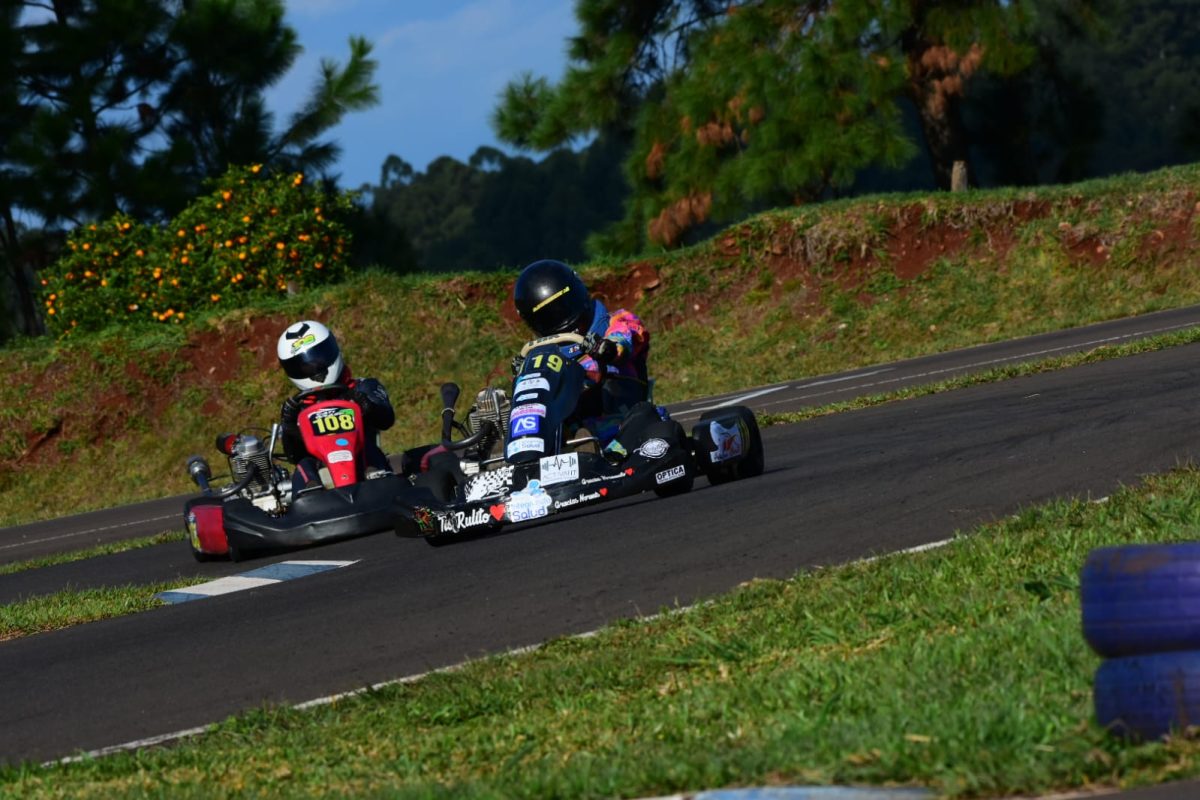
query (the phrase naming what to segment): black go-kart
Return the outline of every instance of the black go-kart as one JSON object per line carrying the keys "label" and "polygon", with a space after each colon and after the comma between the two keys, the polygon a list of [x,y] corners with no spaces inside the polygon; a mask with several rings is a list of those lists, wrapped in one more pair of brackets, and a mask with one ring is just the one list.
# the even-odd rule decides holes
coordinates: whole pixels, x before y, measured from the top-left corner
{"label": "black go-kart", "polygon": [[348,396],[348,388],[338,385],[298,393],[297,401],[309,400],[297,421],[306,449],[318,462],[321,485],[293,492],[291,474],[283,465],[284,457],[275,451],[280,432],[278,424],[273,425],[266,443],[252,430],[217,436],[217,448],[229,461],[230,484],[222,488],[212,487],[213,474],[205,459],[197,455],[188,459],[187,470],[203,494],[185,502],[184,514],[190,548],[197,561],[220,559],[240,560],[265,553],[328,542],[392,529],[394,498],[408,492],[418,492],[404,475],[367,468],[361,407]]}
{"label": "black go-kart", "polygon": [[754,412],[743,406],[724,407],[706,412],[689,434],[661,408],[648,401],[634,403],[625,414],[615,438],[605,446],[588,431],[571,424],[585,384],[585,371],[574,358],[563,355],[564,345],[580,353],[584,339],[572,332],[529,341],[521,350],[523,362],[508,394],[491,386],[479,392],[465,422],[454,419],[459,387],[451,382],[441,387],[443,405],[441,443],[406,452],[402,468],[425,493],[416,503],[412,493],[396,499],[395,528],[398,536],[423,538],[433,546],[476,536],[516,523],[522,523],[648,491],[664,497],[688,492],[699,475],[716,484],[761,474],[765,465],[762,442]]}

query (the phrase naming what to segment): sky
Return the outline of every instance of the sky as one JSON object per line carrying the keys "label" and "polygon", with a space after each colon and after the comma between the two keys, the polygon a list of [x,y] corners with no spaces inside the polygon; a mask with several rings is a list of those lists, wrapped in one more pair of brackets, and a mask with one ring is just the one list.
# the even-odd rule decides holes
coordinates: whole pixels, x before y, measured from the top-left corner
{"label": "sky", "polygon": [[341,174],[341,186],[355,189],[364,183],[378,184],[382,163],[389,154],[396,154],[422,172],[433,159],[446,154],[465,162],[480,145],[494,146],[513,154],[517,151],[498,143],[488,121],[504,86],[525,70],[557,82],[565,69],[567,38],[576,30],[571,0],[286,0],[287,19],[305,50],[288,73],[265,97],[280,129],[300,107],[317,78],[322,58],[345,64],[349,54],[348,38],[358,34],[373,42],[381,104],[369,110],[350,113],[327,136],[337,139],[343,152],[332,172]]}

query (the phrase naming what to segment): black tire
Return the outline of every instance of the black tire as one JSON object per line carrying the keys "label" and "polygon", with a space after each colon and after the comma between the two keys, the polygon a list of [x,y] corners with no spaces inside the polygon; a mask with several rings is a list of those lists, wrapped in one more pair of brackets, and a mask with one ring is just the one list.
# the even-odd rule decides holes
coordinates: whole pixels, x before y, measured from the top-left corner
{"label": "black tire", "polygon": [[232,542],[229,542],[227,554],[228,558],[231,562],[240,562],[246,560],[248,554],[244,552],[239,548],[235,546]]}
{"label": "black tire", "polygon": [[[419,473],[413,480],[413,486],[429,489],[438,501],[445,503],[454,501],[458,484],[456,473],[444,464],[439,464],[435,462],[428,471]],[[433,547],[440,547],[459,540],[458,536],[451,534],[434,534],[422,537],[427,544]]]}
{"label": "black tire", "polygon": [[1089,553],[1080,577],[1081,612],[1084,636],[1095,652],[1104,657],[1118,657],[1183,650],[1200,651],[1200,541],[1168,544],[1128,545],[1095,549]]}
{"label": "black tire", "polygon": [[196,561],[200,563],[207,563],[219,560],[223,560],[224,556],[218,556],[201,552],[197,550],[194,548],[190,548],[193,556]]}
{"label": "black tire", "polygon": [[1098,723],[1119,735],[1146,740],[1158,739],[1173,730],[1178,731],[1200,723],[1200,651],[1190,650],[1115,658],[1105,661],[1096,672],[1094,683],[1094,703]]}
{"label": "black tire", "polygon": [[712,463],[706,444],[697,440],[694,457],[710,483],[714,485],[761,475],[765,466],[764,451],[760,432],[755,415],[751,410],[743,406],[730,407],[710,410],[701,415],[699,422],[704,422],[723,417],[734,416],[744,425],[747,432],[747,453],[744,458],[732,463]]}

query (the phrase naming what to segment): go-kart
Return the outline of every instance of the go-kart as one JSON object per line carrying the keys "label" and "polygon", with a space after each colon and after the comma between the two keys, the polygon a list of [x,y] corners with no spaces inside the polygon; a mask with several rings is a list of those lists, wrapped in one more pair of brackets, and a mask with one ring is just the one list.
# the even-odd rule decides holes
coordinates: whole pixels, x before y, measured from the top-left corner
{"label": "go-kart", "polygon": [[754,413],[746,407],[730,406],[707,412],[687,435],[682,426],[651,401],[637,402],[626,412],[615,438],[605,446],[590,432],[571,424],[585,384],[585,371],[570,354],[582,352],[583,337],[570,333],[534,339],[521,348],[522,365],[511,386],[511,397],[501,389],[489,387],[479,392],[465,423],[455,419],[454,409],[460,390],[454,383],[443,385],[441,447],[416,449],[406,454],[406,469],[425,496],[416,501],[411,493],[396,500],[396,535],[423,538],[431,545],[477,536],[513,523],[521,523],[649,491],[664,497],[688,492],[699,475],[714,484],[759,475],[764,469],[763,445]]}
{"label": "go-kart", "polygon": [[273,424],[265,444],[258,428],[217,436],[217,449],[228,458],[231,483],[219,489],[212,487],[213,473],[204,458],[196,454],[187,460],[188,472],[203,494],[186,502],[184,510],[188,539],[194,557],[200,561],[228,558],[236,562],[253,554],[314,544],[379,532],[394,527],[393,504],[399,494],[413,490],[408,478],[388,471],[368,469],[366,462],[362,410],[342,385],[304,391],[295,397],[302,404],[298,424],[306,449],[319,463],[320,484],[293,491],[292,476],[282,463],[283,455],[274,453],[281,426]]}

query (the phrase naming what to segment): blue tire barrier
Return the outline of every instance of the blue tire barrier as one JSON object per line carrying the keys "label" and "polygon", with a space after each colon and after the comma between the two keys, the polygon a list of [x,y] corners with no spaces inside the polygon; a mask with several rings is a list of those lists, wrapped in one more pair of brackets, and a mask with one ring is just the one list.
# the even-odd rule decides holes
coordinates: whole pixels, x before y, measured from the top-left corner
{"label": "blue tire barrier", "polygon": [[1095,674],[1094,685],[1094,702],[1097,721],[1112,732],[1126,737],[1152,740],[1200,723],[1200,649],[1114,658],[1104,661]]}
{"label": "blue tire barrier", "polygon": [[1104,657],[1119,657],[1170,651],[1200,649],[1200,541],[1173,544],[1129,545],[1096,549],[1090,553],[1081,573],[1080,588],[1084,637],[1094,651]]}

